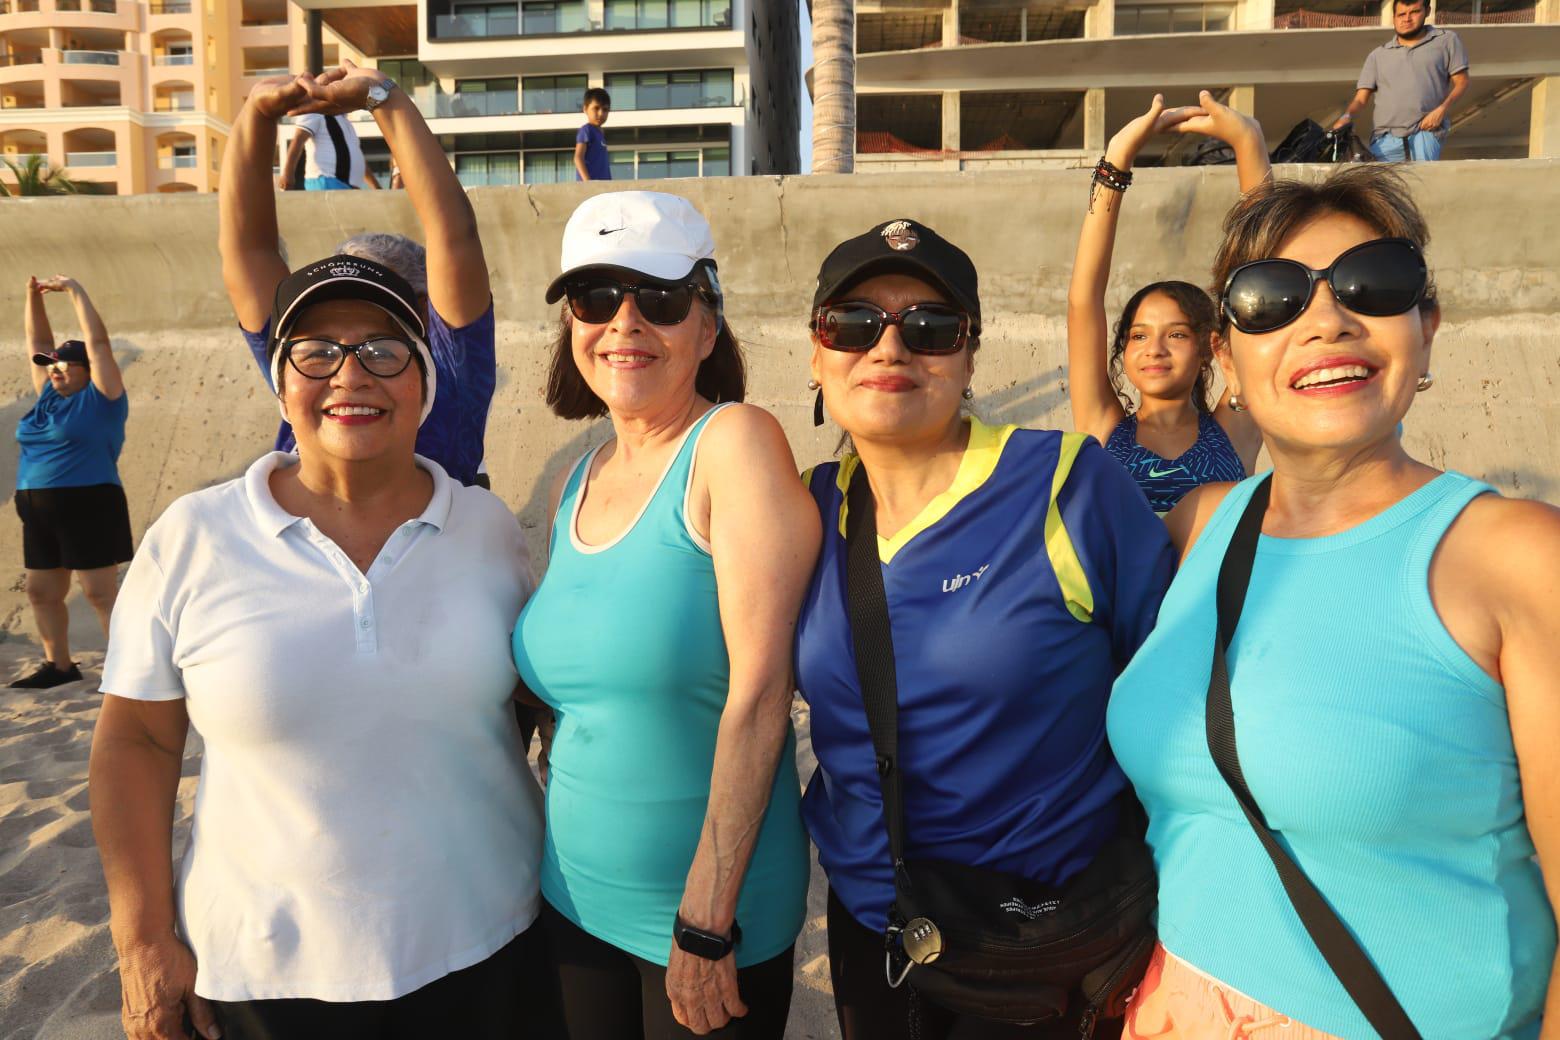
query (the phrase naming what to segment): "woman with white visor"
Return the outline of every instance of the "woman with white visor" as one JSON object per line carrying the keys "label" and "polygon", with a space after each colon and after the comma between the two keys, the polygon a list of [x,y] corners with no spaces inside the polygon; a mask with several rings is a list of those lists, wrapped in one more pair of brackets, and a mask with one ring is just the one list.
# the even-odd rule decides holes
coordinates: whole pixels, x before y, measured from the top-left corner
{"label": "woman with white visor", "polygon": [[[542,825],[539,794],[523,756],[511,703],[517,677],[506,650],[509,626],[532,587],[520,528],[503,504],[486,491],[462,486],[412,449],[437,390],[414,292],[388,268],[357,257],[335,255],[282,281],[272,317],[271,368],[283,416],[295,430],[298,454],[268,453],[239,478],[177,500],[146,534],[114,614],[91,766],[92,817],[111,898],[111,929],[119,956],[125,1029],[131,1040],[200,1036],[245,1040],[296,1038],[554,1037],[546,1001],[527,1007],[531,983],[551,978],[534,929]],[[176,881],[168,866],[171,829],[187,730],[192,723],[205,743],[192,835]]]}

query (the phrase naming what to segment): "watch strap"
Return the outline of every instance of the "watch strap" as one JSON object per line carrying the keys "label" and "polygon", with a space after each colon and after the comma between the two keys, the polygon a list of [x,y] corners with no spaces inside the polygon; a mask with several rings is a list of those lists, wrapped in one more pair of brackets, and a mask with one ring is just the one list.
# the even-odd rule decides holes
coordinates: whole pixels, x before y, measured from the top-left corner
{"label": "watch strap", "polygon": [[719,961],[729,954],[741,940],[741,931],[737,921],[732,921],[729,938],[694,926],[685,921],[679,913],[675,916],[674,929],[674,939],[679,947],[685,952],[705,959]]}

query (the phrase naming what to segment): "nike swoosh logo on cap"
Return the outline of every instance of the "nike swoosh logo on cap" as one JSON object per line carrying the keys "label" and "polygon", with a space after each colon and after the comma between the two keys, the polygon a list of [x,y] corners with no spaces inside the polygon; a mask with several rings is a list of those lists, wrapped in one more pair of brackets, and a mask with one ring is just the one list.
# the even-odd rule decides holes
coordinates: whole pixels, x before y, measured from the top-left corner
{"label": "nike swoosh logo on cap", "polygon": [[626,226],[615,229],[601,229],[597,232],[599,236],[604,236],[626,230]]}

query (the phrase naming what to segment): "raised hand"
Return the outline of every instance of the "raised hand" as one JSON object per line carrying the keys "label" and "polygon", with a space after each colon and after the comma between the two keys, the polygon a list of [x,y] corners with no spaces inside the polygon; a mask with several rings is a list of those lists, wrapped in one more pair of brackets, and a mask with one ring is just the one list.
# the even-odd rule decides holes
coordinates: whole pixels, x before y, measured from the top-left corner
{"label": "raised hand", "polygon": [[64,275],[59,274],[42,280],[31,279],[32,284],[36,286],[36,291],[41,293],[58,292],[71,292],[76,286],[74,280]]}
{"label": "raised hand", "polygon": [[364,109],[367,103],[369,88],[388,79],[385,74],[376,69],[358,67],[349,60],[343,60],[340,66],[326,71],[319,76],[303,75],[296,80],[305,93],[305,98],[289,111],[291,115],[309,114],[338,115]]}
{"label": "raised hand", "polygon": [[287,115],[293,108],[307,100],[308,95],[299,82],[299,78],[291,75],[282,75],[262,79],[250,90],[248,104],[262,115],[275,120]]}
{"label": "raised hand", "polygon": [[1193,116],[1202,114],[1202,110],[1196,106],[1166,108],[1162,94],[1156,94],[1148,110],[1125,125],[1111,138],[1106,148],[1105,157],[1111,164],[1122,170],[1129,169],[1136,157],[1148,140],[1156,134],[1172,129]]}
{"label": "raised hand", "polygon": [[1249,141],[1262,139],[1261,126],[1255,119],[1217,101],[1209,91],[1203,89],[1199,94],[1199,104],[1182,110],[1188,114],[1185,118],[1175,123],[1170,129],[1178,133],[1194,133],[1212,137],[1233,146]]}
{"label": "raised hand", "polygon": [[30,294],[41,292],[40,284],[35,276],[29,275],[27,280],[26,291]]}

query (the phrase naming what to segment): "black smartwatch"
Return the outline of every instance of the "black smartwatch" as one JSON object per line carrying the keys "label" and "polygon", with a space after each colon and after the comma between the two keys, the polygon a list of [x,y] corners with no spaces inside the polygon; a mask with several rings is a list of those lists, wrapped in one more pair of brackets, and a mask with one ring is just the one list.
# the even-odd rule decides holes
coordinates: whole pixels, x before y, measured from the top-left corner
{"label": "black smartwatch", "polygon": [[674,920],[674,939],[681,950],[695,956],[712,961],[723,960],[741,939],[741,930],[734,920],[729,938],[693,926],[684,921],[679,912]]}

